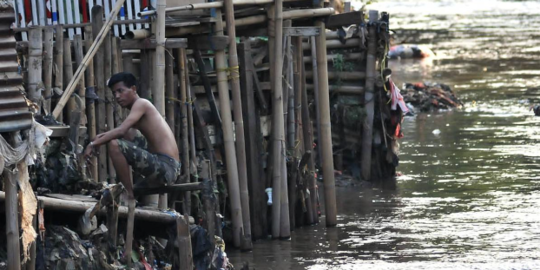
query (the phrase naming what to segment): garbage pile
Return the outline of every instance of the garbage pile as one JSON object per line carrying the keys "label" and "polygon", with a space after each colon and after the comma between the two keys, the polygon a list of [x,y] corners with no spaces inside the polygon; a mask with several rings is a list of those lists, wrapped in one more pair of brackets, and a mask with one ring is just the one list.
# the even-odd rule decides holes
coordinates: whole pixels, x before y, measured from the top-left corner
{"label": "garbage pile", "polygon": [[400,90],[406,105],[413,111],[427,112],[444,109],[449,109],[463,106],[463,104],[448,85],[440,83],[435,83],[422,82],[418,83],[406,83],[404,89]]}

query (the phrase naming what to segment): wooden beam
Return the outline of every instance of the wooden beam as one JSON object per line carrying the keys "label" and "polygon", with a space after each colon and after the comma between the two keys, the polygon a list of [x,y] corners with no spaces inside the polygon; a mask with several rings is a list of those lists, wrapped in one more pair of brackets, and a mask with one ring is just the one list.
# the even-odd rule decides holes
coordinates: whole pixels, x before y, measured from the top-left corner
{"label": "wooden beam", "polygon": [[344,26],[349,26],[355,24],[360,24],[362,21],[363,12],[361,11],[353,11],[355,12],[350,12],[346,13],[330,15],[326,20],[326,28],[335,30],[337,27]]}
{"label": "wooden beam", "polygon": [[222,36],[198,35],[196,36],[190,36],[188,40],[188,48],[196,48],[199,50],[223,50],[227,49],[229,41],[229,36]]}
{"label": "wooden beam", "polygon": [[291,36],[300,36],[304,37],[311,36],[316,36],[320,34],[320,29],[315,27],[284,27],[283,30],[284,31],[284,35]]}

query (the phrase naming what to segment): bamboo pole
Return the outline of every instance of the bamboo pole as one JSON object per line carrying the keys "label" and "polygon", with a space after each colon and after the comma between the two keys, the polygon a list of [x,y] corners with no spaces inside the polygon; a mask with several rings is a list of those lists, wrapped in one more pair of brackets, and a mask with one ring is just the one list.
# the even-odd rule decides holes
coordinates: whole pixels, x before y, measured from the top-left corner
{"label": "bamboo pole", "polygon": [[174,95],[175,90],[174,77],[174,67],[173,62],[174,60],[171,54],[167,53],[165,58],[166,62],[166,72],[165,76],[166,82],[166,119],[168,124],[170,128],[174,131],[175,127],[175,119],[174,115],[175,115],[174,111],[175,106]]}
{"label": "bamboo pole", "polygon": [[44,95],[43,107],[46,114],[49,114],[51,110],[52,85],[53,58],[53,29],[49,28],[44,31],[43,44],[44,49],[43,54],[43,80],[45,88]]}
{"label": "bamboo pole", "polygon": [[321,121],[320,126],[321,133],[318,135],[320,139],[320,144],[322,151],[322,162],[325,199],[326,219],[326,226],[331,227],[337,225],[337,212],[334,175],[332,142],[329,94],[328,81],[328,72],[326,54],[327,51],[325,33],[325,25],[324,21],[319,20],[315,22],[315,26],[320,28],[321,32],[319,36],[316,37],[316,46],[319,83],[319,108]]}
{"label": "bamboo pole", "polygon": [[[274,35],[275,35],[274,48],[274,54],[275,62],[273,67],[274,71],[274,78],[272,79],[273,89],[273,126],[274,130],[273,147],[274,153],[273,197],[276,191],[280,190],[277,194],[280,198],[277,205],[274,201],[273,210],[281,214],[278,223],[273,222],[273,232],[279,231],[279,234],[273,234],[273,237],[287,238],[290,237],[290,226],[288,208],[287,175],[286,174],[285,160],[286,156],[285,149],[284,121],[283,94],[282,84],[283,64],[283,4],[282,0],[275,0]],[[280,211],[275,209],[280,207]],[[280,228],[275,228],[276,225]]]}
{"label": "bamboo pole", "polygon": [[318,140],[316,147],[317,151],[317,160],[322,164],[322,159],[321,140],[320,136],[321,132],[321,114],[319,110],[320,105],[319,96],[319,82],[318,69],[319,71],[318,62],[316,38],[315,36],[310,38],[311,45],[312,67],[312,73],[318,75],[313,77],[313,89],[316,112],[316,125]]}
{"label": "bamboo pole", "polygon": [[[88,135],[91,139],[95,138],[97,134],[96,121],[95,100],[91,99],[88,99],[86,115],[87,115],[88,129]],[[88,63],[88,67],[85,72],[86,80],[85,78],[86,85],[88,92],[87,94],[91,94],[95,95],[95,86],[94,67],[92,58]],[[90,160],[91,166],[90,172],[92,176],[93,181],[97,181],[98,173],[98,165],[96,156],[92,156]],[[88,25],[85,29],[85,47],[89,48],[93,42],[92,31],[92,27]]]}
{"label": "bamboo pole", "polygon": [[[103,45],[104,62],[103,77],[105,84],[108,81],[112,74],[112,34],[110,31],[106,36]],[[108,131],[113,130],[115,126],[114,122],[113,101],[113,93],[108,88],[104,86],[105,102],[106,124],[106,130]],[[116,183],[116,172],[111,158],[107,158],[108,168],[108,183],[112,184]],[[108,146],[105,147],[108,148]]]}
{"label": "bamboo pole", "polygon": [[227,29],[227,33],[229,37],[229,61],[231,84],[235,130],[236,144],[236,152],[238,168],[238,175],[241,201],[243,225],[244,231],[242,245],[243,250],[252,250],[250,211],[247,172],[247,166],[245,144],[245,136],[240,85],[239,67],[237,49],[233,0],[224,0],[224,7]]}
{"label": "bamboo pole", "polygon": [[21,270],[20,253],[19,228],[18,198],[17,200],[17,185],[19,178],[19,172],[15,169],[11,170],[6,168],[4,171],[5,181],[4,180],[5,195],[6,222],[7,250],[7,260],[8,270]]}
{"label": "bamboo pole", "polygon": [[193,257],[191,243],[191,237],[189,225],[188,217],[186,214],[183,218],[182,216],[177,217],[177,242],[179,253],[179,260],[180,264],[178,269],[184,270],[188,270],[193,269]]}
{"label": "bamboo pole", "polygon": [[[196,159],[195,144],[194,134],[193,117],[193,109],[191,97],[191,89],[189,75],[189,69],[186,64],[185,73],[186,71],[186,101],[185,105],[187,113],[187,127],[188,133],[185,135],[188,139],[188,144],[189,148],[185,150],[190,152],[188,152],[190,157],[189,159],[190,163],[186,164],[186,166],[190,166],[190,176],[197,178],[196,181],[198,181],[198,172],[196,164],[197,163]],[[191,202],[191,192],[186,192],[185,194],[186,198],[188,198],[187,202],[188,210],[187,214],[191,214],[192,205]],[[187,182],[191,182],[191,177],[189,177]]]}
{"label": "bamboo pole", "polygon": [[[73,92],[78,81],[82,76],[87,66],[89,59],[93,58],[104,39],[109,31],[113,21],[116,17],[125,0],[118,0],[115,6],[107,20],[97,35],[95,35],[95,40],[91,47],[88,49],[82,64],[75,73],[74,78],[70,82],[65,91],[62,97],[55,108],[52,115],[56,118],[59,116],[69,97]],[[94,13],[94,7],[91,13]],[[94,19],[93,23],[96,23]]]}
{"label": "bamboo pole", "polygon": [[[81,120],[80,124],[84,126],[86,126],[87,122],[86,113],[86,103],[84,100],[86,98],[86,87],[85,89],[86,84],[84,76],[83,76],[80,81],[79,85],[78,86],[79,92],[79,96],[83,99],[83,103],[82,101],[80,109],[81,116]],[[82,37],[80,34],[76,34],[74,37],[75,60],[77,66],[80,66],[84,57],[83,46],[84,48]]]}
{"label": "bamboo pole", "polygon": [[378,11],[372,9],[369,13],[368,42],[368,49],[366,65],[366,75],[365,90],[366,88],[364,99],[367,116],[363,127],[362,142],[361,165],[362,176],[364,180],[369,181],[371,178],[371,168],[373,128],[374,109],[375,103],[374,99],[376,67],[377,33],[376,35],[377,27],[374,23],[378,20]]}
{"label": "bamboo pole", "polygon": [[[106,33],[102,31],[104,28],[102,19],[103,15],[103,10],[101,6],[97,5],[92,8],[92,29],[93,33],[96,38],[91,46],[88,50],[85,59],[89,59],[88,55],[93,52],[95,58],[93,62],[94,68],[94,73],[96,85],[96,93],[99,99],[105,99],[105,91],[104,64],[104,47],[94,47],[98,44],[101,45],[106,37]],[[106,108],[104,102],[101,100],[97,100],[96,120],[97,134],[103,133],[107,131],[106,126]],[[97,182],[107,182],[108,175],[107,174],[107,158],[106,151],[100,151],[98,157],[98,175]],[[101,32],[96,35],[97,31]],[[59,107],[59,103],[55,109]]]}
{"label": "bamboo pole", "polygon": [[[184,178],[188,182],[190,181],[191,169],[189,165],[190,164],[189,147],[188,124],[187,119],[187,84],[187,77],[188,73],[186,63],[187,65],[187,57],[185,49],[181,48],[178,53],[179,57],[178,62],[180,82],[180,91],[181,131],[181,151],[182,158],[184,173]],[[190,198],[189,193],[185,192],[184,195],[184,213],[189,213],[191,209],[190,208]]]}
{"label": "bamboo pole", "polygon": [[[121,56],[122,54],[122,50],[119,45],[122,40],[118,37],[112,37],[111,41],[112,61],[112,75],[123,71],[123,65]],[[113,97],[112,104],[114,116],[114,127],[118,127],[125,118],[124,115],[124,109],[120,106],[114,100],[114,94]]]}
{"label": "bamboo pole", "polygon": [[[63,70],[64,74],[63,77],[65,86],[73,77],[73,64],[71,50],[71,40],[68,38],[63,40],[63,54],[64,52],[63,61],[63,66],[64,64]],[[68,101],[66,115],[66,123],[71,123],[71,113],[75,110],[77,106],[76,101],[74,96],[71,96]]]}
{"label": "bamboo pole", "polygon": [[[29,42],[28,69],[28,85],[27,90],[29,99],[33,102],[41,109],[41,99],[42,101],[41,91],[39,85],[42,81],[42,75],[43,45],[42,30],[38,28],[30,30],[29,35]],[[38,109],[38,114],[40,114],[42,110]]]}
{"label": "bamboo pole", "polygon": [[[232,124],[231,106],[229,98],[229,91],[226,72],[227,68],[225,51],[221,50],[215,51],[215,60],[218,83],[219,98],[222,121],[223,137],[226,159],[227,173],[227,177],[229,189],[229,196],[231,204],[231,209],[233,228],[233,246],[240,249],[242,243],[244,230],[243,225],[243,215],[240,191],[238,169]],[[220,10],[216,10],[216,20],[214,33],[218,36],[223,35],[223,24]],[[230,37],[231,41],[235,39]]]}

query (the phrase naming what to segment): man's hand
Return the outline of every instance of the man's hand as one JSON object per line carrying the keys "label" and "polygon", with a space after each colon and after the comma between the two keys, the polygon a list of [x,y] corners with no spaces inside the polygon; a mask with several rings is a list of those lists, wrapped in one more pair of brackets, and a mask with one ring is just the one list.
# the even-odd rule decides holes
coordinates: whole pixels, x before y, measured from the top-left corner
{"label": "man's hand", "polygon": [[90,158],[91,157],[93,156],[94,152],[94,148],[91,142],[86,148],[84,152],[84,156],[83,154],[84,159],[88,161]]}

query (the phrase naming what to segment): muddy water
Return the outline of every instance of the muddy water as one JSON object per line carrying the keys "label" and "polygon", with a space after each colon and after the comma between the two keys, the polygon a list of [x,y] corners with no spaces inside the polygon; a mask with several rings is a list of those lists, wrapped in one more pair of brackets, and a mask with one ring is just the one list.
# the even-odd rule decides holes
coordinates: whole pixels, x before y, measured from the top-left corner
{"label": "muddy water", "polygon": [[260,241],[255,243],[253,252],[245,253],[228,250],[231,260],[238,268],[243,260],[258,269],[540,269],[540,117],[535,117],[527,110],[531,104],[540,100],[540,1],[460,1],[456,0],[434,1],[388,1],[380,0],[370,8],[391,12],[391,28],[398,32],[398,40],[407,38],[407,42],[430,45],[438,56],[434,61],[395,61],[390,63],[396,83],[427,80],[447,83],[458,93],[465,103],[464,109],[445,112],[422,114],[406,118],[404,124],[405,137],[401,142],[401,162],[398,170],[404,175],[398,178],[396,191],[368,190],[357,188],[338,188],[339,225],[335,228],[325,228],[323,224],[314,227],[297,229],[290,241]]}

